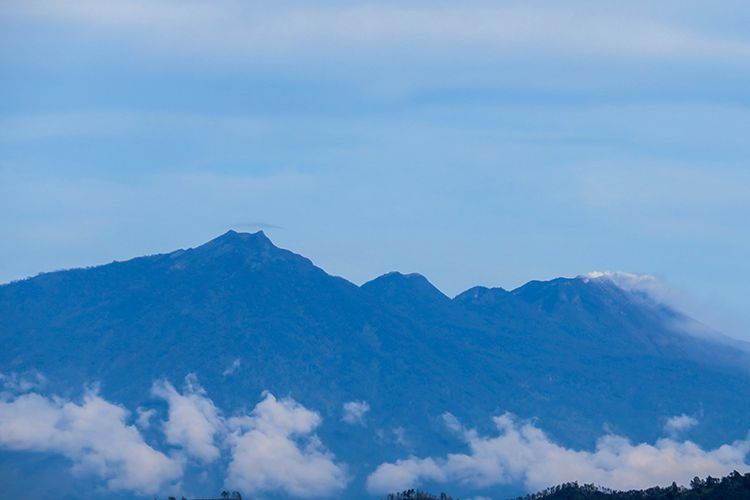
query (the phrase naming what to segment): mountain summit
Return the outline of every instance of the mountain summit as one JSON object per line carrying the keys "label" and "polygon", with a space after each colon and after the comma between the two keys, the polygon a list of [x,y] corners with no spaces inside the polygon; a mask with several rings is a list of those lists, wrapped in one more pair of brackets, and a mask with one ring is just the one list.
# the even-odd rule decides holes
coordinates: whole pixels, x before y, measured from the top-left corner
{"label": "mountain summit", "polygon": [[[40,373],[46,378],[48,391],[63,395],[97,382],[106,398],[136,408],[149,403],[154,380],[180,381],[192,373],[229,416],[256,400],[263,391],[292,396],[303,405],[321,412],[320,437],[359,474],[348,491],[354,496],[364,495],[363,471],[377,463],[413,453],[428,454],[445,451],[449,438],[435,420],[447,411],[468,425],[481,426],[500,411],[538,420],[554,439],[567,445],[592,446],[604,426],[638,441],[658,438],[665,418],[677,414],[701,415],[701,425],[692,431],[694,440],[710,445],[735,439],[750,427],[750,354],[687,330],[686,315],[604,279],[578,278],[534,281],[511,291],[476,286],[450,299],[419,274],[388,273],[360,286],[330,275],[302,256],[275,246],[262,231],[250,234],[230,231],[198,247],[90,268],[48,273],[0,287],[0,365],[4,374]],[[360,426],[343,425],[341,411],[346,403],[366,402],[368,411]],[[35,478],[33,464],[23,473]]]}

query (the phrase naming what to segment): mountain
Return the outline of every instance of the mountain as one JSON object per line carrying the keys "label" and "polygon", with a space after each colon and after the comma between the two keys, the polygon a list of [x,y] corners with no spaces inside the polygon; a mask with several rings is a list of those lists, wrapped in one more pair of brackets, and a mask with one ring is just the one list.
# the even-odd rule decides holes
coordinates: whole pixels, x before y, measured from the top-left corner
{"label": "mountain", "polygon": [[[665,419],[676,414],[700,415],[701,423],[690,436],[704,446],[713,446],[743,437],[750,425],[750,353],[696,334],[693,319],[640,293],[624,289],[605,277],[533,281],[515,290],[475,287],[450,299],[419,274],[388,273],[360,286],[326,273],[304,257],[275,246],[262,232],[250,234],[231,231],[199,247],[94,267],[46,273],[0,286],[0,371],[6,375],[40,373],[47,379],[45,391],[74,399],[88,385],[97,383],[102,396],[132,409],[155,404],[151,389],[154,381],[166,379],[178,386],[192,372],[218,407],[230,415],[256,404],[263,391],[286,397],[320,413],[323,423],[318,430],[321,441],[348,467],[350,495],[363,496],[366,476],[379,464],[413,454],[422,456],[449,453],[459,446],[439,416],[449,411],[466,426],[485,432],[493,429],[491,417],[505,412],[536,421],[554,440],[567,446],[591,447],[606,428],[637,441],[652,441],[660,436]],[[59,461],[41,467],[38,461],[5,451],[0,457],[0,482],[10,484],[19,473],[26,478],[53,476]],[[342,425],[342,404],[366,400],[370,410],[363,425]],[[213,475],[208,483],[220,489],[222,478]]]}

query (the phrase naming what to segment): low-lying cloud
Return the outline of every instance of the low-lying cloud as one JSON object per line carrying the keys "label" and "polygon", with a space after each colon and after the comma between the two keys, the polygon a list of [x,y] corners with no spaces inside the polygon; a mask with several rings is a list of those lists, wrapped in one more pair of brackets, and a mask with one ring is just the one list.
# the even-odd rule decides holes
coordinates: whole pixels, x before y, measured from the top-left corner
{"label": "low-lying cloud", "polygon": [[0,401],[0,446],[7,449],[55,453],[63,455],[72,461],[75,472],[93,474],[104,480],[111,490],[128,490],[143,494],[157,493],[166,486],[181,480],[183,468],[180,458],[166,455],[147,444],[137,428],[128,424],[129,412],[122,407],[106,401],[93,391],[88,391],[80,404],[55,397],[45,397],[35,393],[31,393]]}
{"label": "low-lying cloud", "polygon": [[[74,472],[100,478],[111,490],[150,495],[179,487],[187,465],[218,462],[227,465],[224,487],[249,494],[280,493],[295,497],[336,497],[349,483],[348,469],[323,445],[316,432],[322,422],[321,416],[290,398],[277,398],[268,391],[250,412],[225,417],[193,375],[189,375],[181,391],[165,380],[155,382],[151,392],[168,403],[167,415],[160,419],[158,410],[139,408],[136,416],[123,407],[103,399],[94,388],[86,391],[80,402],[30,392],[19,394],[7,391],[0,392],[0,448],[61,454],[72,462]],[[664,430],[668,437],[649,443],[634,444],[624,437],[610,434],[601,437],[593,450],[577,450],[557,444],[532,423],[520,421],[507,413],[493,418],[498,435],[486,436],[465,427],[451,414],[443,415],[444,424],[463,440],[468,450],[439,457],[409,457],[379,466],[367,479],[367,490],[376,495],[417,487],[424,482],[451,483],[479,489],[505,484],[523,484],[529,491],[575,480],[620,489],[636,489],[676,482],[686,484],[695,476],[722,476],[734,470],[747,470],[750,438],[707,450],[688,440],[680,440],[676,437],[699,423],[693,416],[677,415],[666,420]],[[344,416],[359,425],[370,406],[365,402],[353,401],[344,405]],[[162,430],[169,449],[161,451],[147,441],[139,429]]]}
{"label": "low-lying cloud", "polygon": [[[345,488],[348,482],[345,466],[337,462],[313,431],[323,422],[319,414],[304,407],[290,398],[278,399],[267,392],[251,412],[227,418],[215,405],[194,375],[189,375],[181,392],[165,379],[153,383],[152,394],[168,403],[167,419],[157,420],[157,409],[138,407],[135,417],[123,407],[106,401],[94,390],[87,390],[80,404],[54,396],[49,397],[33,392],[18,395],[6,387],[0,394],[0,448],[61,454],[72,461],[74,472],[93,475],[103,480],[111,490],[124,490],[148,495],[179,488],[186,465],[193,460],[198,465],[215,462],[225,457],[229,463],[224,486],[247,493],[284,492],[297,497],[330,497]],[[147,443],[139,429],[157,428],[163,432],[170,450],[164,453]],[[23,386],[29,389],[36,386],[18,383],[18,379],[5,378],[0,381],[16,391]]]}
{"label": "low-lying cloud", "polygon": [[151,390],[154,395],[167,401],[169,408],[168,420],[163,423],[163,429],[168,443],[182,447],[190,455],[206,463],[210,463],[220,457],[221,452],[215,442],[215,437],[222,429],[222,421],[219,410],[207,396],[205,391],[198,383],[195,375],[187,375],[182,395],[167,381],[156,382]]}
{"label": "low-lying cloud", "polygon": [[244,491],[284,492],[295,497],[313,497],[330,496],[344,489],[348,481],[344,466],[335,462],[332,454],[325,449],[317,436],[311,433],[321,424],[320,415],[303,407],[291,399],[278,400],[271,393],[265,393],[264,398],[248,416],[231,418],[227,422],[232,431],[229,439],[232,450],[232,460],[229,466],[227,483]]}
{"label": "low-lying cloud", "polygon": [[722,476],[736,469],[746,469],[750,467],[745,461],[750,448],[750,438],[721,446],[712,450],[705,450],[690,441],[677,441],[671,438],[660,439],[654,444],[633,444],[625,438],[617,435],[606,435],[599,439],[593,451],[577,450],[564,447],[554,442],[532,423],[521,423],[507,413],[493,418],[499,432],[498,436],[482,436],[476,430],[463,428],[453,415],[445,414],[444,419],[447,426],[458,433],[469,448],[468,452],[451,454],[438,458],[420,458],[412,457],[381,465],[368,477],[367,486],[372,493],[382,493],[415,487],[424,482],[458,483],[472,487],[481,488],[504,484],[522,483],[530,490],[537,490],[555,484],[573,481],[592,483],[617,489],[643,488],[677,482],[685,485],[696,475]]}

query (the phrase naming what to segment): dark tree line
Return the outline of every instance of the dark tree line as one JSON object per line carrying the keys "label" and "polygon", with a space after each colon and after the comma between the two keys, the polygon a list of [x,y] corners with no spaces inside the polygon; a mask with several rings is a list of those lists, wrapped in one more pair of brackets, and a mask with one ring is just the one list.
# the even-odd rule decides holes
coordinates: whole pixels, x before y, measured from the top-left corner
{"label": "dark tree line", "polygon": [[384,500],[453,500],[453,498],[443,493],[437,496],[418,490],[410,489],[399,493],[389,494]]}
{"label": "dark tree line", "polygon": [[[695,477],[688,487],[679,486],[675,483],[667,487],[655,487],[643,490],[619,491],[601,487],[591,484],[580,485],[576,482],[562,484],[548,488],[539,492],[516,498],[515,500],[750,500],[750,473],[742,474],[736,471],[720,479],[709,476],[705,479]],[[419,490],[410,489],[402,492],[388,495],[384,500],[454,500],[443,492],[438,497]]]}
{"label": "dark tree line", "polygon": [[720,479],[709,476],[704,480],[696,476],[691,482],[689,488],[679,486],[675,483],[667,487],[655,487],[643,490],[619,491],[603,488],[590,484],[566,483],[546,489],[540,492],[517,498],[516,500],[679,500],[750,500],[750,472],[743,475],[735,471],[727,476]]}

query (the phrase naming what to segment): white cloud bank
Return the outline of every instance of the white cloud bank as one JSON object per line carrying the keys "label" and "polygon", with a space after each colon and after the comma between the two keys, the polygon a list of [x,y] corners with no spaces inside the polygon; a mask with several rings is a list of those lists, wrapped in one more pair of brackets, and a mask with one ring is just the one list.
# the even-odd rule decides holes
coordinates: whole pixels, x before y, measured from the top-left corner
{"label": "white cloud bank", "polygon": [[222,421],[219,411],[207,396],[205,390],[199,385],[195,376],[191,374],[186,377],[184,391],[181,395],[168,381],[159,381],[154,384],[152,390],[153,394],[167,401],[169,405],[169,411],[168,420],[163,423],[163,429],[169,444],[181,446],[188,454],[199,459],[207,464],[219,458],[221,453],[215,442],[215,437],[222,429]]}
{"label": "white cloud bank", "polygon": [[265,393],[264,398],[248,416],[231,418],[227,421],[232,433],[229,439],[232,449],[232,460],[229,466],[227,484],[243,491],[283,491],[295,497],[329,497],[344,489],[348,481],[344,466],[334,462],[334,456],[326,450],[313,432],[321,423],[320,415],[307,409],[290,399],[277,400],[271,393]]}
{"label": "white cloud bank", "polygon": [[[138,426],[129,424],[130,414],[125,408],[107,401],[93,391],[87,391],[81,404],[35,393],[16,395],[8,391],[0,392],[0,448],[61,454],[72,461],[74,472],[89,473],[101,478],[111,490],[125,490],[141,494],[163,493],[165,489],[178,488],[188,459],[195,459],[200,464],[214,462],[227,453],[229,464],[225,483],[228,488],[251,494],[282,491],[297,497],[329,497],[341,491],[348,483],[345,466],[335,462],[334,456],[324,447],[314,431],[321,423],[321,416],[289,398],[278,400],[271,393],[264,393],[263,398],[249,414],[225,418],[193,375],[187,375],[182,393],[165,379],[153,383],[152,393],[168,403],[168,417],[157,424],[164,433],[167,443],[175,448],[168,454],[151,447],[137,428],[152,428],[156,410],[139,408],[134,419]],[[20,386],[14,378],[11,385],[16,389]]]}
{"label": "white cloud bank", "polygon": [[696,475],[722,476],[736,469],[741,470],[750,467],[745,461],[750,448],[750,438],[707,451],[689,441],[679,442],[673,439],[660,439],[654,444],[633,444],[625,438],[614,435],[607,435],[600,438],[594,451],[575,450],[558,445],[531,423],[520,423],[507,414],[493,418],[500,435],[493,437],[480,436],[475,430],[462,428],[452,415],[446,414],[444,418],[449,428],[458,431],[469,448],[469,452],[452,454],[439,458],[410,458],[382,464],[368,477],[367,487],[373,494],[404,490],[426,481],[459,483],[478,488],[521,482],[530,490],[537,490],[555,484],[572,481],[592,483],[617,489],[643,488],[676,482],[686,484]]}
{"label": "white cloud bank", "polygon": [[369,412],[370,408],[369,404],[365,401],[351,401],[343,404],[343,412],[342,421],[352,425],[364,425],[364,417]]}
{"label": "white cloud bank", "polygon": [[0,401],[0,446],[7,449],[57,453],[69,458],[74,463],[74,471],[82,473],[92,473],[106,481],[108,487],[113,490],[128,490],[144,494],[156,493],[169,484],[179,481],[182,475],[181,459],[168,456],[148,445],[136,427],[126,423],[129,416],[128,410],[103,399],[92,390],[85,394],[82,404],[62,400],[56,397],[48,398],[35,393],[24,394],[14,398]]}
{"label": "white cloud bank", "polygon": [[231,457],[225,483],[230,489],[253,493],[282,491],[296,497],[319,497],[330,496],[342,490],[348,482],[344,466],[335,462],[334,457],[322,444],[313,431],[321,424],[321,415],[306,408],[289,398],[278,400],[270,393],[264,393],[263,398],[249,414],[225,418],[210,399],[194,375],[187,375],[183,392],[178,392],[167,380],[154,383],[153,393],[169,403],[169,417],[162,425],[169,444],[181,447],[188,455],[206,463],[213,462],[221,456],[222,450],[227,449]]}
{"label": "white cloud bank", "polygon": [[[0,448],[61,454],[72,461],[74,472],[96,475],[111,489],[153,494],[179,486],[188,457],[204,463],[218,460],[225,452],[229,462],[224,486],[250,494],[282,493],[301,498],[337,496],[349,482],[346,466],[336,461],[314,432],[322,423],[320,415],[289,398],[278,399],[268,392],[250,413],[225,418],[193,376],[188,376],[182,393],[166,381],[157,381],[152,392],[169,403],[168,417],[159,423],[169,444],[178,448],[166,454],[148,444],[136,426],[128,423],[131,414],[124,408],[103,399],[93,390],[86,391],[81,403],[30,393],[22,394],[0,393]],[[569,449],[555,443],[532,423],[520,422],[507,414],[493,418],[499,435],[482,437],[476,430],[464,428],[454,416],[445,413],[443,422],[467,444],[469,451],[436,458],[408,458],[380,465],[367,479],[367,487],[373,495],[413,488],[425,481],[462,484],[469,487],[483,488],[501,484],[523,483],[530,491],[573,480],[620,489],[643,488],[675,481],[686,485],[695,475],[722,476],[734,470],[749,469],[746,459],[750,449],[750,437],[708,451],[689,441],[678,441],[675,436],[697,424],[697,419],[684,414],[667,419],[664,430],[671,436],[650,444],[633,444],[622,436],[608,435],[601,437],[593,451]],[[154,410],[139,409],[139,419],[147,422],[153,419]],[[357,402],[354,415],[361,418],[369,407],[364,402]]]}

